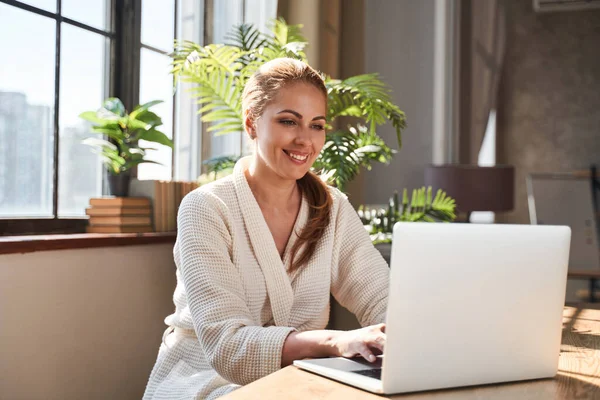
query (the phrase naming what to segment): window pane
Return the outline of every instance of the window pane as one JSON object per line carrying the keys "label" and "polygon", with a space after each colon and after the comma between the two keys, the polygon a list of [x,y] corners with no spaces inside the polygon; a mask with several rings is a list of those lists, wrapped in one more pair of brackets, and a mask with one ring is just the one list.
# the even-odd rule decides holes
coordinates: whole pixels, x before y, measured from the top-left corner
{"label": "window pane", "polygon": [[53,131],[54,99],[55,31],[56,24],[53,20],[0,3],[0,38],[19,38],[19,40],[0,40],[0,54],[2,54],[2,73],[0,73],[0,217],[52,216],[53,172],[53,150],[54,146]]}
{"label": "window pane", "polygon": [[[158,129],[172,139],[173,125],[173,78],[170,74],[171,66],[171,58],[142,47],[141,52],[140,91],[140,104],[155,100],[163,100],[164,102],[153,107],[151,110],[158,115],[162,119],[163,123]],[[148,151],[147,156],[148,159],[161,163],[162,165],[143,163],[138,166],[138,179],[171,179],[172,173],[172,150],[168,147],[156,143],[150,142],[140,141],[141,147],[149,147],[159,149],[155,151]]]}
{"label": "window pane", "polygon": [[[177,142],[174,156],[176,164],[173,173],[175,179],[182,180],[195,180],[201,173],[202,135],[200,117],[197,112],[199,108],[197,103],[190,95],[190,90],[195,86],[187,82],[179,82],[176,94],[176,108],[177,112],[175,125]],[[178,3],[178,14],[177,25],[178,29],[177,38],[181,40],[190,40],[202,45],[204,33],[204,9],[202,0],[183,0]]]}
{"label": "window pane", "polygon": [[277,1],[271,0],[245,0],[245,23],[250,23],[255,25],[260,31],[267,32],[271,21],[277,17]]}
{"label": "window pane", "polygon": [[51,12],[56,13],[57,0],[21,0],[22,3],[25,3],[44,10]]}
{"label": "window pane", "polygon": [[243,2],[236,0],[224,0],[220,1],[214,2],[213,17],[214,24],[213,25],[213,43],[226,43],[225,36],[232,31],[233,27],[242,23],[243,23]]}
{"label": "window pane", "polygon": [[[236,0],[225,0],[214,2],[214,12],[213,43],[226,43],[225,36],[230,33],[233,27],[243,22],[243,16],[242,12],[243,2]],[[227,156],[236,155],[240,155],[243,137],[240,133],[235,132],[220,136],[209,133],[211,136],[210,141],[211,145],[211,149],[210,153],[211,157]]]}
{"label": "window pane", "polygon": [[175,11],[174,0],[142,0],[142,14],[141,43],[169,52],[173,51],[174,35],[174,29]]}
{"label": "window pane", "polygon": [[59,122],[60,126],[59,151],[59,199],[58,210],[59,216],[84,216],[90,197],[102,194],[102,165],[98,157],[91,151],[90,147],[80,143],[85,137],[100,137],[99,135],[90,133],[89,124],[78,117],[81,112],[100,108],[105,93],[105,63],[107,40],[102,36],[64,23],[62,27]]}
{"label": "window pane", "polygon": [[109,14],[109,8],[107,0],[88,0],[84,1],[78,0],[62,0],[62,7],[61,11],[63,16],[93,27],[104,30],[109,30],[108,21],[110,21]]}

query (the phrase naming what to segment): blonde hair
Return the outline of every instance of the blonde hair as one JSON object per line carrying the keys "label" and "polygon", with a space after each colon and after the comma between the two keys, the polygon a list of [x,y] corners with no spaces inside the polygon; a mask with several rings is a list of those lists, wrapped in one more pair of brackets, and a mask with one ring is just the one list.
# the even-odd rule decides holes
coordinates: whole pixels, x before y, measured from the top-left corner
{"label": "blonde hair", "polygon": [[[278,58],[263,64],[246,83],[242,97],[242,106],[243,116],[248,117],[255,122],[261,117],[265,109],[275,98],[280,90],[287,85],[295,83],[307,83],[319,89],[327,102],[327,90],[324,82],[320,74],[307,64],[301,61],[290,58]],[[306,196],[309,206],[309,216],[308,221],[302,232],[298,233],[298,238],[291,250],[291,271],[295,270],[308,262],[330,221],[330,214],[333,202],[326,184],[315,174],[310,171],[297,181],[302,194]],[[297,256],[299,251],[304,245],[304,250]]]}

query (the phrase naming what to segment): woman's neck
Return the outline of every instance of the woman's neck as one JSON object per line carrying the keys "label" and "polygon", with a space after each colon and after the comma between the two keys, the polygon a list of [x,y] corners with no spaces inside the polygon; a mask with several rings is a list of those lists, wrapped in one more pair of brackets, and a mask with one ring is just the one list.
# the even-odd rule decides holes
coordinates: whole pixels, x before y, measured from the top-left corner
{"label": "woman's neck", "polygon": [[294,200],[299,199],[299,189],[295,180],[287,180],[280,177],[265,165],[253,158],[246,172],[246,177],[250,187],[256,199],[262,207],[272,208],[282,210],[294,205]]}

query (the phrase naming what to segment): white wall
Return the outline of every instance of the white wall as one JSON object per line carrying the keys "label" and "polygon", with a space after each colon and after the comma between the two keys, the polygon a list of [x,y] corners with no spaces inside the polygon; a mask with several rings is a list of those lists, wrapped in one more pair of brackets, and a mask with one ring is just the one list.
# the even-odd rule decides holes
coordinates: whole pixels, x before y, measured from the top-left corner
{"label": "white wall", "polygon": [[4,255],[0,256],[0,398],[14,400],[57,399],[140,399],[156,357],[165,326],[163,319],[174,310],[172,296],[175,284],[175,267],[172,254],[173,244],[52,251]]}
{"label": "white wall", "polygon": [[[393,99],[407,115],[407,127],[403,136],[403,149],[396,155],[390,165],[375,165],[371,171],[364,172],[364,199],[366,203],[386,203],[394,191],[406,187],[410,189],[423,186],[425,166],[431,163],[433,155],[434,53],[435,0],[367,0],[366,5],[366,72],[378,72],[391,87]],[[380,129],[381,136],[396,149],[395,132],[390,124]]]}

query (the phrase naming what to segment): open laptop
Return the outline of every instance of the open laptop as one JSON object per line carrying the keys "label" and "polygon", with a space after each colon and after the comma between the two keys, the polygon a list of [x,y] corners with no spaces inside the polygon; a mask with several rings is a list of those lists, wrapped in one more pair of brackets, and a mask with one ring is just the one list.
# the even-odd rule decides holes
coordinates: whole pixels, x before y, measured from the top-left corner
{"label": "open laptop", "polygon": [[398,223],[394,226],[384,355],[375,365],[361,359],[330,358],[294,361],[297,367],[376,393],[388,394],[553,377],[557,374],[571,232],[567,226],[437,223]]}

